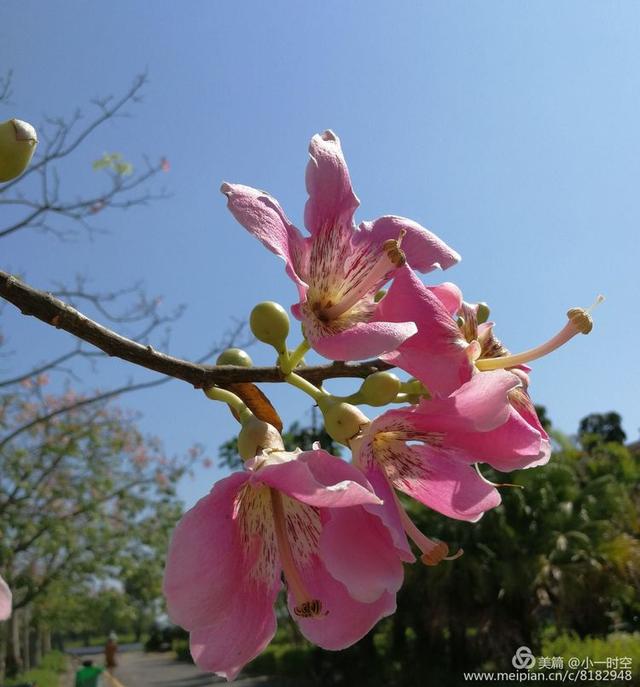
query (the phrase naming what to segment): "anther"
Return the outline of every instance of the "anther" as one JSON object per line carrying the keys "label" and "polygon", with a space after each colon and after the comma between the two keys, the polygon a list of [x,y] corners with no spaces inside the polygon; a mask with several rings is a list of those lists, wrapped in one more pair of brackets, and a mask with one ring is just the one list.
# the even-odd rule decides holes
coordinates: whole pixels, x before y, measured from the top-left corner
{"label": "anther", "polygon": [[403,239],[406,234],[406,230],[401,228],[397,239],[389,239],[383,243],[383,249],[391,263],[396,267],[400,267],[406,264],[406,256],[400,247]]}
{"label": "anther", "polygon": [[567,312],[567,316],[571,322],[580,333],[587,334],[593,329],[593,321],[589,313],[584,309],[575,307],[577,308],[572,308]]}
{"label": "anther", "polygon": [[434,542],[433,548],[423,553],[420,560],[424,564],[428,566],[435,566],[444,560],[449,561],[455,560],[463,555],[464,551],[460,549],[453,555],[448,555],[449,549],[448,545],[445,542],[439,541]]}
{"label": "anther", "polygon": [[304,602],[300,605],[294,607],[294,614],[297,616],[307,618],[322,616],[327,615],[328,611],[322,612],[322,605],[321,600],[316,599]]}

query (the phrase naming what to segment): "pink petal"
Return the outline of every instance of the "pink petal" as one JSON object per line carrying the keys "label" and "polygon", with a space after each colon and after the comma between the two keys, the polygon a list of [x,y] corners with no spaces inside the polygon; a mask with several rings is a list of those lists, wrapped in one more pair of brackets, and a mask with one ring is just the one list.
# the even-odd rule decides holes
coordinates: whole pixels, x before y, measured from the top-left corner
{"label": "pink petal", "polygon": [[264,587],[249,580],[237,579],[236,588],[230,595],[229,604],[224,612],[212,617],[210,623],[191,632],[190,639],[190,647],[193,658],[199,668],[216,673],[232,681],[245,664],[261,653],[274,636],[277,626],[274,604],[280,587],[280,583],[275,584],[267,593]]}
{"label": "pink petal", "polygon": [[487,511],[499,505],[502,500],[497,490],[481,478],[473,467],[458,459],[455,452],[427,446],[411,446],[410,449],[420,466],[412,475],[405,474],[393,481],[395,486],[420,502],[448,517],[475,522]]}
{"label": "pink petal", "polygon": [[164,579],[164,591],[171,620],[188,630],[210,624],[215,619],[228,612],[231,602],[238,594],[238,581],[242,576],[243,560],[242,549],[236,524],[232,519],[235,500],[239,490],[250,477],[245,473],[236,473],[216,483],[212,491],[182,517],[173,534],[168,553]]}
{"label": "pink petal", "polygon": [[363,222],[360,226],[360,235],[363,240],[374,241],[380,245],[389,239],[398,239],[402,231],[407,232],[402,239],[401,247],[406,256],[408,264],[414,269],[424,273],[439,268],[444,270],[459,262],[461,258],[459,254],[434,234],[412,220],[403,217],[393,216],[383,216],[372,222]]}
{"label": "pink petal", "polygon": [[383,501],[382,505],[371,505],[365,506],[366,510],[380,518],[391,534],[396,551],[401,560],[411,563],[416,562],[410,546],[401,519],[397,499],[392,489],[377,463],[372,463],[365,468],[365,473],[377,496]]}
{"label": "pink petal", "polygon": [[329,573],[336,579],[344,584],[352,598],[363,603],[371,603],[377,600],[386,592],[394,594],[401,588],[403,579],[403,567],[395,548],[390,533],[380,519],[360,506],[351,508],[331,509],[325,513],[320,541],[320,555]]}
{"label": "pink petal", "polygon": [[313,135],[309,147],[310,159],[307,166],[305,178],[307,191],[309,195],[304,212],[304,224],[312,234],[330,226],[339,225],[351,226],[353,214],[359,205],[359,201],[353,191],[347,166],[344,159],[339,139],[332,131],[328,130],[320,134]]}
{"label": "pink petal", "polygon": [[426,287],[433,295],[435,295],[452,317],[455,317],[462,306],[463,298],[461,290],[454,284],[450,282],[445,282],[439,285]]}
{"label": "pink petal", "polygon": [[299,454],[296,459],[280,463],[266,464],[254,473],[253,479],[276,489],[296,500],[309,505],[321,508],[339,508],[357,505],[379,503],[380,501],[358,470],[354,467],[320,449]]}
{"label": "pink petal", "polygon": [[309,336],[310,342],[315,350],[323,356],[333,360],[359,360],[379,355],[394,350],[404,341],[416,333],[417,329],[413,322],[394,322],[374,321],[376,322],[357,323],[348,329],[338,334],[315,337]]}
{"label": "pink petal", "polygon": [[0,621],[6,620],[10,617],[12,608],[12,594],[10,589],[2,577],[0,577]]}
{"label": "pink petal", "polygon": [[514,410],[507,421],[496,429],[486,432],[457,432],[455,439],[456,445],[470,452],[478,462],[485,462],[500,471],[509,472],[513,470],[537,466],[548,462],[550,455],[550,442],[543,438],[538,430],[533,427]]}
{"label": "pink petal", "polygon": [[393,613],[396,607],[395,595],[386,592],[376,601],[369,604],[358,602],[351,597],[345,586],[330,575],[319,559],[314,558],[307,567],[300,570],[306,587],[311,595],[321,601],[324,615],[310,618],[303,618],[296,615],[293,610],[296,604],[290,593],[288,597],[289,610],[292,616],[297,622],[303,635],[310,641],[325,649],[336,650],[347,648],[366,635],[380,619]]}
{"label": "pink petal", "polygon": [[[384,360],[401,368],[422,381],[433,394],[448,395],[472,377],[473,365],[470,359],[469,346],[462,338],[459,330],[449,311],[457,297],[454,285],[443,285],[435,292],[427,288],[407,265],[398,270],[389,291],[380,302],[374,316],[378,320],[394,322],[413,321],[417,324],[417,333],[399,346],[396,350],[381,356]],[[437,296],[445,298],[446,306]]]}
{"label": "pink petal", "polygon": [[287,274],[296,282],[301,300],[305,297],[307,286],[300,276],[305,273],[309,250],[307,242],[293,224],[289,220],[275,199],[265,192],[244,185],[223,183],[220,190],[228,197],[228,207],[238,222],[263,243],[267,248],[285,261]]}
{"label": "pink petal", "polygon": [[487,372],[478,372],[466,383],[446,399],[430,399],[421,401],[417,409],[416,415],[425,415],[424,420],[419,420],[416,416],[416,423],[423,423],[433,431],[489,431],[505,423],[511,415],[511,407],[508,397],[510,391],[520,386],[521,382],[517,376],[504,370],[498,370]]}

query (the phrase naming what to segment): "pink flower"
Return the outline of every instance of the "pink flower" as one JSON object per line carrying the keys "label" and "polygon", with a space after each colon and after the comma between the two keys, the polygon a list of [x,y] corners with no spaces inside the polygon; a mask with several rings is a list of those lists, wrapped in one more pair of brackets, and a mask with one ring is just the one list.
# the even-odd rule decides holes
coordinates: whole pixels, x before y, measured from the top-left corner
{"label": "pink flower", "polygon": [[360,203],[353,191],[338,137],[330,130],[312,137],[309,150],[311,158],[306,169],[306,185],[309,196],[305,207],[304,220],[310,236],[304,237],[289,220],[275,199],[265,192],[246,186],[224,183],[221,189],[228,199],[228,206],[235,218],[270,250],[285,261],[287,272],[298,287],[299,301],[291,310],[303,323],[305,333],[313,348],[326,357],[337,360],[360,359],[393,350],[416,331],[413,319],[386,321],[378,316],[374,295],[405,261],[413,268],[422,272],[447,268],[459,261],[459,255],[432,233],[411,220],[395,216],[384,216],[372,222],[364,222],[357,229],[352,216]]}
{"label": "pink flower", "polygon": [[171,619],[189,630],[191,651],[197,665],[231,679],[271,641],[277,627],[273,606],[281,586],[281,571],[288,587],[288,607],[305,637],[325,649],[342,649],[354,643],[367,633],[379,619],[395,611],[395,594],[402,584],[403,571],[389,532],[380,517],[370,514],[363,506],[380,503],[360,471],[320,449],[295,453],[276,451],[249,460],[246,471],[236,473],[218,482],[211,492],[183,517],[172,537],[165,575],[164,588]]}
{"label": "pink flower", "polygon": [[[399,270],[390,289],[380,303],[378,316],[388,321],[402,321],[413,313],[418,332],[401,344],[396,351],[380,356],[385,360],[412,374],[425,384],[433,396],[446,396],[477,375],[484,375],[481,369],[489,360],[502,358],[506,361],[509,353],[493,333],[493,322],[478,323],[478,306],[463,303],[461,291],[454,284],[448,283],[433,287],[426,287],[413,272],[405,267]],[[520,378],[521,383],[509,392],[509,417],[499,430],[489,435],[476,436],[472,433],[465,445],[472,448],[477,460],[487,462],[498,470],[507,471],[544,464],[549,460],[551,449],[549,438],[541,424],[527,391],[528,383],[527,369],[515,361],[513,366],[504,365]]]}
{"label": "pink flower", "polygon": [[0,575],[0,621],[10,618],[12,606],[12,593],[8,586],[2,577]]}
{"label": "pink flower", "polygon": [[[396,532],[396,544],[400,550],[408,550],[405,534],[421,549],[423,562],[434,565],[447,555],[447,545],[429,539],[415,527],[397,499],[395,490],[401,491],[427,506],[451,518],[476,522],[488,510],[500,504],[501,498],[494,486],[482,478],[473,467],[474,462],[485,460],[492,446],[499,456],[505,444],[512,452],[527,443],[515,430],[504,431],[512,417],[513,411],[508,395],[522,383],[519,377],[507,371],[495,371],[476,375],[447,398],[423,400],[416,408],[388,411],[372,422],[364,432],[360,446],[356,447],[355,460],[383,502],[383,506],[367,506],[370,511],[382,510]],[[532,431],[526,425],[517,429],[527,438],[531,437]]]}

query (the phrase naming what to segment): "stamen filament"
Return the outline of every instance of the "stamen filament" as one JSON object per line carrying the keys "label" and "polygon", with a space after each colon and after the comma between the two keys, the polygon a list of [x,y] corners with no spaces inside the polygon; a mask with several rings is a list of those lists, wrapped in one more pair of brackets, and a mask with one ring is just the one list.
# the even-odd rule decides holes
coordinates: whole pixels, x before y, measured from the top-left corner
{"label": "stamen filament", "polygon": [[336,304],[323,310],[324,316],[329,319],[335,319],[351,308],[370,292],[378,290],[381,284],[385,282],[388,274],[394,269],[403,265],[406,259],[400,248],[401,241],[406,231],[402,230],[398,239],[392,239],[385,241],[382,247],[382,253],[365,278],[357,284]]}
{"label": "stamen filament", "polygon": [[[590,332],[593,326],[591,316],[587,310],[580,308],[571,308],[567,314],[569,320],[562,330],[545,343],[539,346],[514,355],[503,356],[495,358],[481,358],[475,362],[476,367],[482,371],[510,368],[527,363],[544,356],[563,345],[579,333],[586,334]],[[593,307],[601,300],[597,300]]]}
{"label": "stamen filament", "polygon": [[270,493],[274,523],[275,536],[281,563],[288,586],[296,603],[294,610],[298,615],[307,615],[313,607],[321,608],[321,604],[309,594],[302,578],[296,566],[286,529],[286,518],[281,493],[275,489],[270,488]]}
{"label": "stamen filament", "polygon": [[430,539],[420,531],[410,518],[394,492],[395,497],[404,531],[422,552],[421,560],[425,565],[432,566],[436,565],[443,560],[454,560],[463,555],[463,550],[459,549],[456,553],[450,556],[448,555],[449,547],[445,542]]}
{"label": "stamen filament", "polygon": [[480,469],[479,463],[475,462],[474,465],[476,471],[478,475],[485,483],[497,488],[500,487],[508,487],[519,488],[524,490],[524,485],[522,485],[511,483],[495,483],[485,477],[482,473]]}

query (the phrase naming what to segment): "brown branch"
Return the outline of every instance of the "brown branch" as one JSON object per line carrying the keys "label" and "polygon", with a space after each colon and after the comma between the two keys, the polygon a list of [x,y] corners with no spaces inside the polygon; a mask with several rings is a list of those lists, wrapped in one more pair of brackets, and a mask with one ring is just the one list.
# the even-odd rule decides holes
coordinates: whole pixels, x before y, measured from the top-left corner
{"label": "brown branch", "polygon": [[[0,269],[0,295],[21,310],[23,314],[35,317],[48,324],[64,330],[93,345],[113,357],[117,357],[137,365],[192,384],[196,388],[206,388],[215,384],[223,386],[240,382],[283,382],[284,378],[278,367],[256,367],[216,366],[204,365],[171,356],[127,338],[90,319],[68,304],[50,294],[32,287]],[[331,364],[304,368],[297,370],[300,375],[317,385],[328,378],[363,377],[377,371],[390,369],[394,366],[377,359],[361,362],[335,362]]]}

